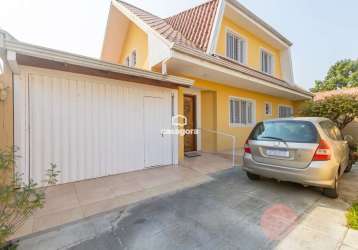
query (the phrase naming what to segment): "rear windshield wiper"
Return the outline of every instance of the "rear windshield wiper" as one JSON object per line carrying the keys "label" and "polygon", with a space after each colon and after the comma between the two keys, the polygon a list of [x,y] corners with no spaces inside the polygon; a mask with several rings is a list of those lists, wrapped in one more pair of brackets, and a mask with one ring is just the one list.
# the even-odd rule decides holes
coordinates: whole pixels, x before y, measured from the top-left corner
{"label": "rear windshield wiper", "polygon": [[283,139],[278,137],[264,136],[260,138],[264,138],[276,140],[284,142],[287,142]]}

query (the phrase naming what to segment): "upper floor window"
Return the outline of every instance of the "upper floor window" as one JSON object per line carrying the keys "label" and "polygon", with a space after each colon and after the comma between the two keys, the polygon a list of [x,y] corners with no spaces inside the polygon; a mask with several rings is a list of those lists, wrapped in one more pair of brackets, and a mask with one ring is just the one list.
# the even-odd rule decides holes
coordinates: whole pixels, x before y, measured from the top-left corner
{"label": "upper floor window", "polygon": [[129,68],[130,64],[130,59],[128,55],[125,59],[125,66],[128,66]]}
{"label": "upper floor window", "polygon": [[272,114],[272,103],[266,102],[265,103],[265,115],[271,116]]}
{"label": "upper floor window", "polygon": [[230,100],[230,125],[233,126],[243,126],[254,125],[255,123],[255,107],[254,101],[246,99],[243,99],[235,97],[231,97]]}
{"label": "upper floor window", "polygon": [[226,36],[226,56],[240,63],[245,64],[246,62],[246,41],[242,38],[229,31],[227,31]]}
{"label": "upper floor window", "polygon": [[260,56],[261,58],[261,71],[267,74],[268,74],[272,75],[274,70],[274,62],[273,55],[266,51],[262,49],[261,50]]}
{"label": "upper floor window", "polygon": [[129,66],[134,67],[135,67],[137,62],[137,57],[136,50],[133,50],[131,54],[131,56],[130,60],[131,58],[130,63],[131,65]]}
{"label": "upper floor window", "polygon": [[129,67],[135,67],[137,62],[137,57],[136,50],[133,50],[131,54],[125,58],[125,65]]}
{"label": "upper floor window", "polygon": [[289,106],[279,105],[279,116],[280,118],[291,117],[293,115],[293,111],[292,107]]}

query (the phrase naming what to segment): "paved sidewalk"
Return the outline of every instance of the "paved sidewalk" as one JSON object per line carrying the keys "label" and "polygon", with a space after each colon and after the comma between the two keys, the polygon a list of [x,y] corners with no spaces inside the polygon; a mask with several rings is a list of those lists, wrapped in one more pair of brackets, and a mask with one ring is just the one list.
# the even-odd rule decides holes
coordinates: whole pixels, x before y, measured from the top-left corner
{"label": "paved sidewalk", "polygon": [[227,169],[232,167],[232,162],[229,160],[214,154],[209,154],[203,153],[202,156],[183,160],[180,166],[169,166],[153,168],[111,176],[104,177],[82,181],[49,187],[46,191],[46,199],[44,208],[40,209],[30,218],[25,223],[12,237],[13,239],[52,228],[58,226],[76,221],[93,215],[102,213],[110,210],[173,191],[195,186],[213,179],[208,174]]}
{"label": "paved sidewalk", "polygon": [[284,250],[289,249],[293,250],[297,249],[323,249],[327,250],[331,249],[352,250],[358,250],[358,231],[354,230],[348,229],[346,225],[346,213],[351,204],[358,201],[358,165],[355,165],[350,173],[344,175],[340,184],[340,199],[334,200],[323,197],[313,204],[311,208],[305,212],[301,218],[297,221],[296,225],[283,241],[279,242],[278,249]]}
{"label": "paved sidewalk", "polygon": [[[346,227],[345,214],[349,204],[341,199],[333,200],[322,196],[320,191],[315,188],[304,188],[300,185],[266,179],[254,182],[250,181],[241,169],[237,168],[212,174],[210,181],[182,190],[175,189],[169,194],[165,194],[116,209],[109,212],[94,216],[27,237],[21,240],[19,249],[31,250],[52,249],[94,250],[125,249],[246,249],[292,249],[357,250],[357,231],[350,230]],[[358,166],[353,171],[343,177],[342,184],[357,174]],[[357,186],[353,186],[342,197],[352,197],[348,192],[358,192]]]}

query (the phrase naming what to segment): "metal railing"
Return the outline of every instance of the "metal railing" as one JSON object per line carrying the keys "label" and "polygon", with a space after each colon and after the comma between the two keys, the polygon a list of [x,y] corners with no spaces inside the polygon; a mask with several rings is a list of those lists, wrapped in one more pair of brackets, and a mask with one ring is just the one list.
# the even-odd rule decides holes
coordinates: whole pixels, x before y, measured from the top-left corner
{"label": "metal railing", "polygon": [[239,149],[236,144],[237,140],[235,136],[227,133],[215,130],[203,128],[200,128],[200,138],[198,138],[201,143],[201,151],[205,153],[209,153],[218,155],[224,158],[230,158],[231,160],[232,167],[235,167],[239,165]]}

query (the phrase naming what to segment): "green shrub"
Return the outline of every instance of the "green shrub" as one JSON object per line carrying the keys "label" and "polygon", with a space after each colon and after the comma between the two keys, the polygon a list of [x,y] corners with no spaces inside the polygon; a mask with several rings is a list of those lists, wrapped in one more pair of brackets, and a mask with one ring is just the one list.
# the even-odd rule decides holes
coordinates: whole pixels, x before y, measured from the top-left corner
{"label": "green shrub", "polygon": [[352,205],[352,206],[348,211],[346,215],[348,227],[352,228],[353,229],[358,230],[358,203],[356,203]]}
{"label": "green shrub", "polygon": [[[15,233],[18,228],[22,226],[25,221],[33,214],[36,209],[43,207],[45,199],[45,188],[38,188],[38,184],[31,180],[29,183],[24,183],[20,175],[16,173],[11,181],[0,183],[0,248],[8,249],[13,246],[6,246],[6,240],[11,234]],[[0,151],[0,176],[5,176],[14,164],[15,155],[13,151]],[[57,182],[56,178],[59,173],[56,169],[56,165],[52,164],[50,168],[46,173],[48,178],[46,181],[48,185],[52,185]]]}
{"label": "green shrub", "polygon": [[341,130],[348,124],[354,120],[358,115],[358,96],[352,95],[335,95],[337,96],[328,97],[322,100],[316,101],[308,101],[303,104],[298,112],[298,115],[302,116],[321,117],[325,117],[331,119]]}

